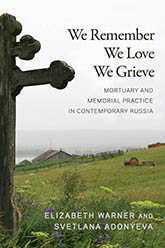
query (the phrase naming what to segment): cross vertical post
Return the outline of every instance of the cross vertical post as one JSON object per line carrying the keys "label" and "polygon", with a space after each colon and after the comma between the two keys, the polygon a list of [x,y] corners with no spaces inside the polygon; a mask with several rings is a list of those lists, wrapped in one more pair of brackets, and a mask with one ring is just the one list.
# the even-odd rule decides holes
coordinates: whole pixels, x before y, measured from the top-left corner
{"label": "cross vertical post", "polygon": [[15,66],[15,58],[10,56],[11,52],[11,48],[15,41],[15,35],[20,33],[22,28],[20,24],[13,18],[7,15],[0,16],[0,214],[2,214],[2,223],[10,230],[16,230],[16,212],[14,209],[15,200],[13,182],[13,171],[15,164],[15,117],[16,101],[15,96],[11,95],[12,87],[11,89],[12,79],[12,70]]}
{"label": "cross vertical post", "polygon": [[15,194],[13,178],[14,178],[15,156],[15,140],[16,96],[19,94],[23,87],[30,86],[48,84],[58,89],[62,89],[66,87],[68,82],[74,78],[74,70],[64,62],[58,60],[52,62],[49,68],[22,72],[16,65],[16,57],[19,57],[20,59],[29,60],[33,58],[36,52],[40,51],[40,42],[36,40],[30,35],[26,35],[21,38],[19,42],[16,42],[16,36],[22,32],[22,25],[17,21],[15,17],[8,14],[5,14],[0,17],[0,221],[3,225],[10,233],[14,233],[19,227],[20,213],[15,201]]}

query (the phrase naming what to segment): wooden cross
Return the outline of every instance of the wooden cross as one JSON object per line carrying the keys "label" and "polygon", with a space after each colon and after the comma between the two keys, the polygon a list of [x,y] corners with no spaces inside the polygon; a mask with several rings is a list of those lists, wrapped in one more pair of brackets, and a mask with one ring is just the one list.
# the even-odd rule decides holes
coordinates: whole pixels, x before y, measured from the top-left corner
{"label": "wooden cross", "polygon": [[15,200],[15,195],[13,183],[13,170],[15,166],[15,120],[16,116],[15,112],[16,102],[16,97],[20,92],[23,87],[28,86],[45,84],[49,84],[58,89],[62,89],[67,86],[68,81],[71,81],[74,77],[74,70],[64,62],[58,61],[52,62],[49,68],[29,71],[21,71],[16,65],[16,57],[19,57],[20,59],[29,60],[33,58],[36,52],[40,51],[40,42],[36,40],[30,35],[26,35],[21,38],[19,42],[16,42],[16,36],[21,33],[22,25],[17,21],[15,17],[8,14],[0,15],[0,220],[5,227],[12,233],[17,229],[19,210],[16,205]]}

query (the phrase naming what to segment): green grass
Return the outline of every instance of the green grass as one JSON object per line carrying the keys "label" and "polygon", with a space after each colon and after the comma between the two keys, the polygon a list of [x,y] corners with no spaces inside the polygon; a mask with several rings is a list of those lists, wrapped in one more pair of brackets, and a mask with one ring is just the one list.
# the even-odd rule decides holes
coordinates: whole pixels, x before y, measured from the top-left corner
{"label": "green grass", "polygon": [[[162,147],[145,150],[133,151],[126,153],[122,156],[102,160],[98,158],[93,161],[89,160],[83,163],[79,161],[64,163],[46,168],[47,164],[43,163],[40,164],[41,168],[37,170],[27,170],[21,171],[24,167],[15,170],[15,181],[17,196],[17,204],[21,211],[21,230],[12,237],[8,238],[5,236],[4,231],[0,229],[0,247],[5,248],[58,248],[61,246],[65,248],[116,248],[120,247],[125,248],[165,248],[165,185],[164,181],[165,175],[165,147]],[[47,208],[54,212],[62,212],[69,213],[78,211],[83,212],[95,213],[95,219],[53,219],[45,220],[44,213]],[[80,224],[98,223],[102,226],[101,230],[74,230],[60,229],[57,236],[54,229],[54,223],[62,224],[71,223],[82,223]],[[127,230],[123,229],[119,230],[104,230],[105,221],[109,224],[134,224],[138,223],[147,225],[152,223],[154,230]],[[96,216],[98,212],[110,213],[114,212],[118,213],[123,212],[132,212],[136,215],[134,219],[100,219]],[[134,167],[124,166],[124,159],[131,157],[137,157],[141,164],[143,160],[156,162],[156,166],[144,166]],[[152,214],[155,218],[138,218],[139,214]],[[106,240],[108,245],[103,245]],[[79,207],[77,211],[75,207]]]}
{"label": "green grass", "polygon": [[51,160],[40,162],[35,162],[19,165],[16,166],[15,171],[25,171],[38,169],[43,168],[48,168],[54,166],[58,167],[58,166],[62,164],[68,163],[72,160],[70,159],[66,159],[62,160],[55,160],[57,161]]}
{"label": "green grass", "polygon": [[[164,181],[165,175],[165,147],[156,148],[136,151],[133,151],[126,153],[122,156],[117,157],[103,160],[96,160],[92,162],[88,163],[66,163],[60,168],[56,166],[56,167],[41,169],[37,171],[18,172],[17,170],[15,173],[15,186],[20,187],[29,184],[35,193],[36,191],[36,196],[40,201],[44,201],[56,196],[56,192],[59,190],[60,186],[59,178],[63,173],[66,169],[72,170],[77,169],[79,172],[85,179],[87,183],[87,187],[86,192],[83,193],[84,197],[90,193],[88,192],[94,191],[100,195],[100,186],[106,186],[112,188],[116,192],[122,195],[125,199],[129,201],[138,200],[149,200],[160,203],[165,203],[165,185]],[[156,167],[149,166],[134,167],[124,166],[124,159],[130,157],[138,157],[140,164],[143,160],[147,161],[151,160],[156,162]],[[40,190],[42,186],[42,191]]]}

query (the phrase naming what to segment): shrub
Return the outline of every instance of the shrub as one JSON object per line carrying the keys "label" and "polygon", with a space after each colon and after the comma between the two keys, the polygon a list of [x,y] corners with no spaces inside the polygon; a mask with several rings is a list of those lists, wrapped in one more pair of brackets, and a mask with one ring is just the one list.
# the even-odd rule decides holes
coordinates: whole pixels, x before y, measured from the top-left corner
{"label": "shrub", "polygon": [[65,170],[62,174],[59,179],[61,183],[59,191],[60,191],[60,197],[65,201],[72,200],[76,198],[80,197],[81,193],[85,191],[86,187],[86,183],[84,179],[81,175],[77,170]]}

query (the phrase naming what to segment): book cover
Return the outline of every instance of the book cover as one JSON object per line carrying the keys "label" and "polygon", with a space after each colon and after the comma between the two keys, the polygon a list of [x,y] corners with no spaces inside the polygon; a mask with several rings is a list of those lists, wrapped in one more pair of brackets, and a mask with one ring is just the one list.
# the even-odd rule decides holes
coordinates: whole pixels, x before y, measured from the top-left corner
{"label": "book cover", "polygon": [[[11,47],[11,54],[16,57],[17,73],[14,73],[17,86],[12,93],[16,99],[16,166],[14,171],[15,199],[18,216],[16,221],[17,227],[12,235],[7,233],[5,229],[1,226],[0,247],[32,248],[42,248],[64,247],[69,248],[165,248],[164,236],[165,218],[165,197],[164,170],[165,158],[164,71],[163,64],[165,51],[164,46],[165,40],[163,22],[164,18],[163,3],[159,1],[132,1],[128,0],[78,1],[54,1],[50,0],[46,2],[32,1],[23,2],[17,1],[11,2],[7,0],[1,4],[0,15],[7,13],[15,17],[22,25],[22,30],[16,37],[18,44],[16,48]],[[25,45],[29,44],[25,53],[18,49],[23,43],[25,52]],[[29,37],[24,35],[29,35],[34,38],[32,44]],[[55,72],[55,82],[51,81]],[[5,55],[1,53],[1,62]],[[30,81],[29,74],[34,75]],[[35,50],[34,54],[27,49]],[[41,47],[39,52],[39,42]]]}

